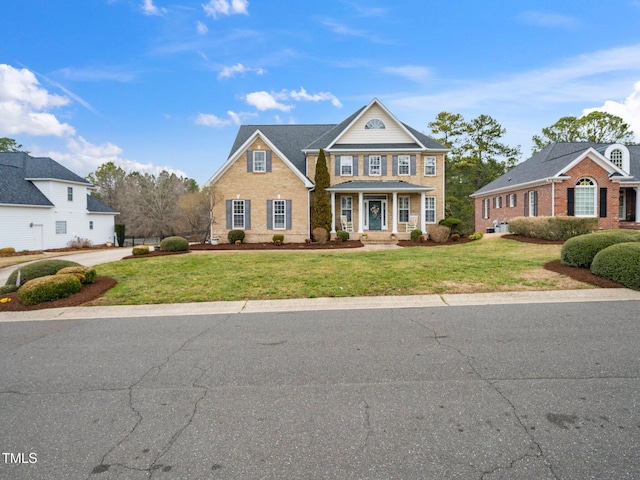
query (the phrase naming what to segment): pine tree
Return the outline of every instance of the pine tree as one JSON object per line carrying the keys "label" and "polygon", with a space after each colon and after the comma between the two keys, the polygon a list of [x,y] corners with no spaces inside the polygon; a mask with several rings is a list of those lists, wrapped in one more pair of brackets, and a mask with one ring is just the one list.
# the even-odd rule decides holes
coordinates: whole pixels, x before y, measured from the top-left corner
{"label": "pine tree", "polygon": [[311,209],[311,230],[320,227],[324,228],[329,232],[332,230],[331,225],[332,215],[330,202],[328,194],[326,190],[330,185],[330,177],[327,166],[324,149],[320,149],[316,165],[315,180],[315,194],[313,203]]}

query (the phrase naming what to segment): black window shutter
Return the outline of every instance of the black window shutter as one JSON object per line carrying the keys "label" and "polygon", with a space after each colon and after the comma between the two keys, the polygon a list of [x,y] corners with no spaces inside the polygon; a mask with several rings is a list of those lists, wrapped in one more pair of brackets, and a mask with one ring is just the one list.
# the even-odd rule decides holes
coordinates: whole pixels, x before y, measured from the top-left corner
{"label": "black window shutter", "polygon": [[575,214],[575,189],[573,188],[568,188],[567,191],[567,215],[570,216],[574,216]]}
{"label": "black window shutter", "polygon": [[231,231],[233,225],[232,220],[233,215],[232,208],[232,200],[226,200],[226,228]]}
{"label": "black window shutter", "polygon": [[513,194],[513,199],[514,201],[513,206],[516,207],[517,205],[517,194]]}
{"label": "black window shutter", "polygon": [[533,203],[534,201],[533,208],[533,216],[538,216],[538,193],[539,192],[536,191],[532,192],[533,196]]}
{"label": "black window shutter", "polygon": [[598,215],[602,218],[606,218],[607,216],[607,189],[608,188],[604,187],[600,189],[600,197],[599,201],[600,205],[600,215]]}
{"label": "black window shutter", "polygon": [[528,192],[525,192],[524,195],[524,215],[525,217],[529,215],[528,208],[529,204],[528,197]]}
{"label": "black window shutter", "polygon": [[251,228],[251,201],[249,200],[245,200],[245,230],[250,230]]}
{"label": "black window shutter", "polygon": [[267,200],[267,229],[272,231],[273,227],[273,200]]}

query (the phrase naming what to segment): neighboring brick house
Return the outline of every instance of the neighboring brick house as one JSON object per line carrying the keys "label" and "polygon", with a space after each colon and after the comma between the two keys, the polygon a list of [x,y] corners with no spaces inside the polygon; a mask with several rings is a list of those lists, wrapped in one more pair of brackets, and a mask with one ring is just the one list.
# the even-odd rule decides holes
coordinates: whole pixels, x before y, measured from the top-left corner
{"label": "neighboring brick house", "polygon": [[50,158],[35,158],[23,152],[0,152],[0,248],[12,247],[18,250],[40,250],[66,247],[68,242],[77,238],[88,239],[94,244],[103,244],[114,241],[114,220],[116,212],[89,195],[93,185]]}
{"label": "neighboring brick house", "polygon": [[598,218],[598,228],[603,229],[640,227],[640,204],[637,200],[640,187],[640,145],[598,144],[586,142],[552,144],[471,195],[475,200],[475,230],[484,232],[488,228],[493,228],[495,222],[502,224],[515,217],[528,216],[570,216]]}
{"label": "neighboring brick house", "polygon": [[269,242],[276,233],[284,234],[286,242],[300,242],[310,237],[310,207],[313,197],[316,162],[320,149],[324,150],[331,179],[330,188],[334,233],[345,226],[352,231],[351,238],[359,238],[365,232],[370,239],[390,240],[393,233],[397,239],[408,238],[410,227],[426,230],[444,217],[444,155],[449,151],[431,138],[400,122],[376,98],[339,124],[297,125],[244,125],[240,127],[228,159],[206,184],[213,187],[214,203],[211,237],[226,241],[228,230],[244,229],[247,242]]}

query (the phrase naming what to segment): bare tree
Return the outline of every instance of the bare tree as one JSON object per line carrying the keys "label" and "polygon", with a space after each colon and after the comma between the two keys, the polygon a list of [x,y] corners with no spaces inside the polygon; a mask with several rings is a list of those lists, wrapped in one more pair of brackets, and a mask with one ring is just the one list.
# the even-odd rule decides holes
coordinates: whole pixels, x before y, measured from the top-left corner
{"label": "bare tree", "polygon": [[201,190],[187,193],[181,196],[178,202],[178,208],[182,216],[183,222],[183,232],[189,232],[193,234],[201,235],[202,243],[206,242],[210,232],[210,228],[213,218],[213,207],[215,204],[215,196],[212,187],[206,187]]}

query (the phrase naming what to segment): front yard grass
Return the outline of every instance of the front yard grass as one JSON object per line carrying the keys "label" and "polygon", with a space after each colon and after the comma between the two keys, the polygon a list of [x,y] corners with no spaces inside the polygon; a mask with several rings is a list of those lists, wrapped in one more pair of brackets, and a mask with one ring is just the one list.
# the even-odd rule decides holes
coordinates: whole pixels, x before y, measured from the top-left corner
{"label": "front yard grass", "polygon": [[537,245],[496,238],[457,245],[433,247],[416,247],[393,250],[334,252],[330,253],[316,252],[201,253],[121,261],[97,266],[98,275],[115,277],[120,283],[97,302],[103,305],[168,303],[262,299],[461,293],[582,288],[590,286],[542,269],[546,262],[559,258],[561,245]]}

